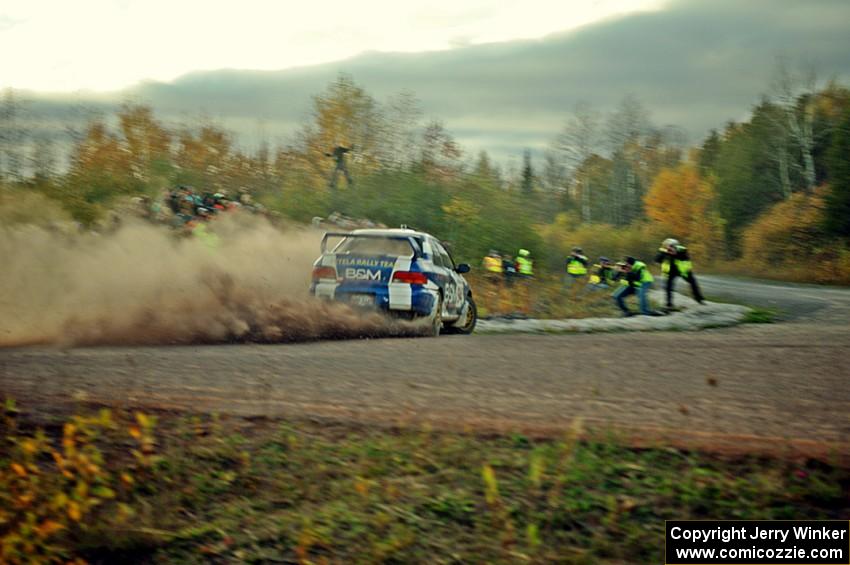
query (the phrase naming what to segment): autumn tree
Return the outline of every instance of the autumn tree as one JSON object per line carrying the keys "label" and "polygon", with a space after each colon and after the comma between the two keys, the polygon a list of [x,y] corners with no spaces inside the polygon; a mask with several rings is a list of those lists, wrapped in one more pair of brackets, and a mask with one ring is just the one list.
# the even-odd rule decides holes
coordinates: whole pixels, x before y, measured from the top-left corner
{"label": "autumn tree", "polygon": [[137,193],[162,188],[167,185],[171,166],[171,135],[161,123],[156,119],[152,108],[144,105],[124,104],[118,112],[121,137],[121,145],[127,156],[129,184],[135,185]]}
{"label": "autumn tree", "polygon": [[350,150],[347,156],[348,166],[355,178],[376,170],[379,166],[381,132],[383,128],[377,102],[349,76],[341,74],[324,92],[313,97],[310,121],[303,126],[299,134],[299,147],[302,157],[319,179],[324,181],[320,184],[327,185],[334,166],[328,155],[337,147],[344,147]]}
{"label": "autumn tree", "polygon": [[105,205],[118,195],[131,193],[135,187],[128,182],[127,170],[130,170],[130,156],[124,149],[118,136],[108,128],[103,120],[98,119],[91,122],[80,140],[72,149],[69,169],[60,188],[58,195],[76,219],[86,224],[91,224],[101,216]]}
{"label": "autumn tree", "polygon": [[379,159],[384,167],[408,169],[417,161],[419,148],[421,143],[423,110],[419,99],[410,91],[403,91],[390,97],[384,107],[382,123],[382,132],[379,142],[380,148]]}
{"label": "autumn tree", "polygon": [[460,170],[462,153],[460,148],[453,137],[439,120],[433,120],[426,126],[423,136],[419,165],[431,179],[446,182],[454,179]]}
{"label": "autumn tree", "polygon": [[656,177],[644,199],[646,212],[649,219],[665,229],[670,235],[687,241],[689,246],[704,257],[720,240],[722,223],[713,206],[714,192],[710,182],[700,176],[696,164],[684,163],[675,168],[663,169]]}
{"label": "autumn tree", "polygon": [[184,127],[177,136],[177,147],[174,159],[178,170],[175,176],[176,183],[191,185],[214,192],[234,188],[229,177],[233,141],[230,133],[210,121],[204,121],[200,126],[194,128]]}

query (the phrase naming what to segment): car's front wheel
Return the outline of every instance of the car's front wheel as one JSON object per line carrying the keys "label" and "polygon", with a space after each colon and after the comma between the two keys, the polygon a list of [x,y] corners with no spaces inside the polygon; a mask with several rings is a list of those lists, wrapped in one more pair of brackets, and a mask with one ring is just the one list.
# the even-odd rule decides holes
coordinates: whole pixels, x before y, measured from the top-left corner
{"label": "car's front wheel", "polygon": [[452,325],[447,328],[448,333],[463,334],[471,334],[476,326],[478,317],[476,305],[471,294],[468,294],[466,298],[465,313],[461,318]]}

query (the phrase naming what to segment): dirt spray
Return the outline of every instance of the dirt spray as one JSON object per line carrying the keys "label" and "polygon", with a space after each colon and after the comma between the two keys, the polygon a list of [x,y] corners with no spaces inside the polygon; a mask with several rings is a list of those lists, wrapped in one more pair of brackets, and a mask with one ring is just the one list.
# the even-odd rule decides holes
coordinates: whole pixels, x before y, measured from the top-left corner
{"label": "dirt spray", "polygon": [[192,238],[178,238],[169,229],[140,222],[124,226],[109,235],[88,234],[68,235],[27,225],[0,230],[0,347],[48,344],[67,346],[260,342],[271,343],[324,339],[412,335],[423,331],[421,324],[393,321],[376,313],[362,313],[342,304],[314,300],[308,293],[312,264],[318,253],[322,231],[311,229],[280,230],[252,217],[219,218],[213,227],[220,243],[213,249]]}

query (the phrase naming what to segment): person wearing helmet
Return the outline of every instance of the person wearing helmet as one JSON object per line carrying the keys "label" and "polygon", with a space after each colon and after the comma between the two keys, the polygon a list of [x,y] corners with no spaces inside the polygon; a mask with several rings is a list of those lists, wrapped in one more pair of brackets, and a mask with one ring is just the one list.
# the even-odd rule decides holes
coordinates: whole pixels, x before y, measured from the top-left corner
{"label": "person wearing helmet", "polygon": [[583,250],[579,247],[573,247],[571,254],[566,258],[565,266],[567,275],[564,282],[569,286],[586,276],[588,272],[588,258],[583,254]]}
{"label": "person wearing helmet", "polygon": [[531,294],[530,283],[534,276],[533,259],[529,250],[525,249],[519,249],[517,254],[516,263],[516,269],[518,278],[521,282],[520,289],[520,301],[522,305],[522,313],[528,315],[531,310]]}
{"label": "person wearing helmet", "polygon": [[654,262],[661,263],[662,272],[666,277],[666,310],[673,310],[673,294],[676,277],[681,277],[690,284],[694,300],[701,304],[705,304],[704,298],[701,292],[694,274],[691,260],[687,248],[674,238],[668,238],[663,241]]}
{"label": "person wearing helmet", "polygon": [[491,273],[499,275],[497,278],[501,278],[502,268],[502,259],[498,252],[494,249],[491,249],[487,255],[483,258],[483,266],[487,274]]}
{"label": "person wearing helmet", "polygon": [[624,299],[632,294],[636,294],[638,298],[640,313],[644,315],[655,316],[659,314],[650,308],[648,298],[649,291],[654,280],[647,265],[631,256],[627,256],[618,265],[622,274],[621,279],[621,285],[612,295],[617,305],[622,311],[624,316],[633,316],[634,314],[625,304]]}
{"label": "person wearing helmet", "polygon": [[519,249],[516,261],[517,265],[517,271],[520,276],[527,277],[533,277],[533,260],[530,253],[527,249]]}
{"label": "person wearing helmet", "polygon": [[601,256],[598,263],[593,266],[593,273],[590,275],[588,288],[593,289],[605,289],[613,286],[618,279],[620,275],[619,271],[616,271],[611,260],[605,256]]}

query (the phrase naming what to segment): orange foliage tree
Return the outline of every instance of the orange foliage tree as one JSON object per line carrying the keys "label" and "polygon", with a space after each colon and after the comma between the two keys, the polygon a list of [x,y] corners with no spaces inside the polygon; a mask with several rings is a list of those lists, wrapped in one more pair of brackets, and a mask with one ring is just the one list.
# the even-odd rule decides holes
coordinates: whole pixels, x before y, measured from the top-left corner
{"label": "orange foliage tree", "polygon": [[743,261],[759,274],[783,278],[847,284],[850,280],[850,248],[840,240],[826,235],[823,230],[826,187],[818,187],[811,194],[795,193],[790,198],[775,205],[763,214],[743,232]]}
{"label": "orange foliage tree", "polygon": [[722,220],[713,208],[714,192],[711,181],[701,177],[695,165],[691,163],[684,163],[674,168],[665,168],[657,175],[644,199],[645,210],[649,219],[658,226],[664,229],[672,236],[687,241],[689,248],[703,257],[710,256],[713,250],[715,255],[722,234]]}

